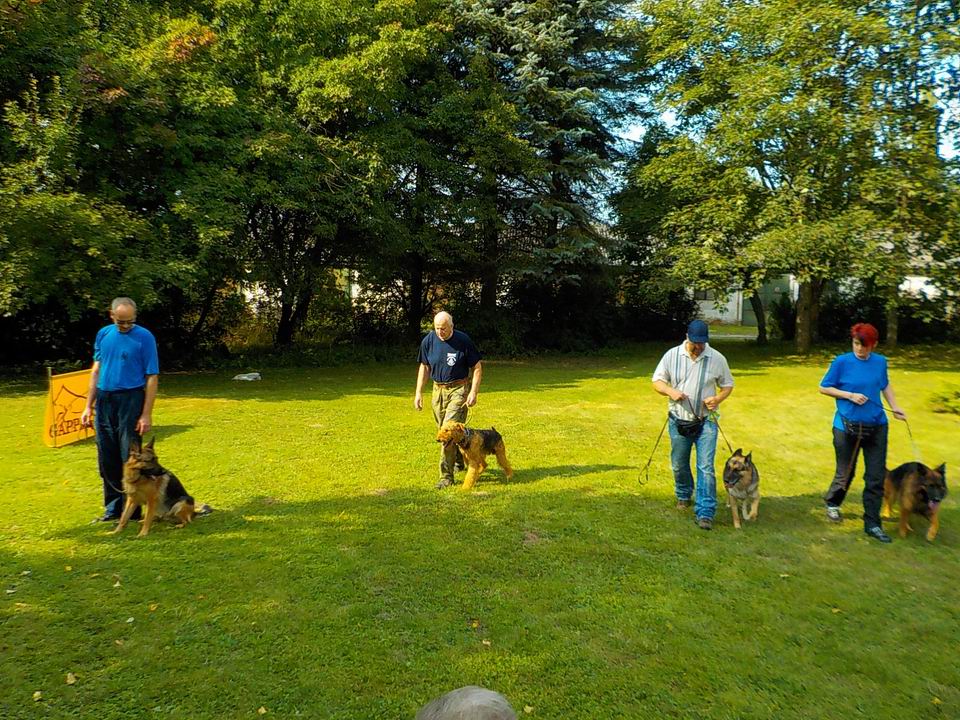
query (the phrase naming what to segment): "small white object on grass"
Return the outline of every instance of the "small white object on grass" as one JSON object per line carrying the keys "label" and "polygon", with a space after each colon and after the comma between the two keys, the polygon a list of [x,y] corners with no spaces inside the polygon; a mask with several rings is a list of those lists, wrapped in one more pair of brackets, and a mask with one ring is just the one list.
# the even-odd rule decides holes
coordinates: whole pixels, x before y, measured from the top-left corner
{"label": "small white object on grass", "polygon": [[233,380],[248,381],[258,381],[262,379],[262,378],[259,372],[253,372],[249,373],[242,373],[237,375],[233,377]]}

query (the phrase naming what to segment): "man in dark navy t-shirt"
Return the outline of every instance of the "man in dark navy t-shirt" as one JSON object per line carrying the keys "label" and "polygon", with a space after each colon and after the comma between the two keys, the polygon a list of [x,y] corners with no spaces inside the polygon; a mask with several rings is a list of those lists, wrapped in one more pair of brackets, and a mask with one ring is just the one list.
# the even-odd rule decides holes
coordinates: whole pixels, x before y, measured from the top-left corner
{"label": "man in dark navy t-shirt", "polygon": [[[419,367],[414,400],[416,410],[422,410],[423,404],[422,392],[428,376],[433,380],[432,407],[438,429],[446,420],[466,423],[468,408],[475,405],[482,377],[481,355],[467,334],[454,329],[452,316],[446,312],[439,312],[434,319],[434,331],[427,334],[421,342],[418,359]],[[458,451],[456,446],[441,449],[438,489],[452,485],[455,465],[463,466],[458,461]]]}

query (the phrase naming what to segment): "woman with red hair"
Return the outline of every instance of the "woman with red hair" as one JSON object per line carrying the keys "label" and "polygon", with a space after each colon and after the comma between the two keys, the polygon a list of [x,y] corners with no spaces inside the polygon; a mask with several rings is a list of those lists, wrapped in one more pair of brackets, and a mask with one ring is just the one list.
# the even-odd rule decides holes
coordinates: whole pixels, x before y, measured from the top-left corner
{"label": "woman with red hair", "polygon": [[881,542],[888,543],[892,540],[882,529],[880,516],[886,461],[888,424],[881,397],[885,397],[895,417],[903,421],[907,417],[898,404],[888,378],[886,358],[874,352],[879,336],[877,329],[869,323],[858,323],[851,328],[852,350],[835,358],[820,385],[819,392],[836,399],[836,411],[833,422],[833,440],[836,457],[836,473],[825,497],[827,518],[834,522],[842,522],[840,508],[855,474],[858,453],[862,450],[865,468],[863,498],[865,534]]}

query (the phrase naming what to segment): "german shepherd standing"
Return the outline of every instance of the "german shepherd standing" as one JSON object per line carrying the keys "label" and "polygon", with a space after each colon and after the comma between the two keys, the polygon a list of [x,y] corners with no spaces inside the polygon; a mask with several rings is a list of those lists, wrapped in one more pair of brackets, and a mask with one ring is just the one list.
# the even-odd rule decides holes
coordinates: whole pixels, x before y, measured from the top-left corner
{"label": "german shepherd standing", "polygon": [[[174,474],[160,465],[154,450],[155,437],[143,447],[131,444],[128,458],[124,465],[123,478],[123,489],[126,496],[126,503],[118,525],[111,533],[116,534],[124,529],[137,506],[146,505],[141,529],[137,537],[146,537],[156,516],[178,520],[177,528],[181,528],[188,523],[198,514],[193,497],[189,495],[180,481]],[[202,512],[210,511],[208,506],[203,506]]]}
{"label": "german shepherd standing", "polygon": [[884,496],[881,516],[890,518],[893,504],[898,504],[900,508],[899,523],[899,535],[904,538],[911,529],[908,521],[911,514],[917,514],[926,517],[931,522],[925,538],[931,542],[936,538],[939,528],[939,507],[947,492],[945,477],[945,462],[934,470],[918,462],[909,462],[887,471],[884,483]]}
{"label": "german shepherd standing", "polygon": [[723,473],[723,482],[728,494],[728,503],[732,512],[733,522],[736,529],[741,529],[740,515],[741,511],[745,520],[753,521],[757,519],[760,499],[759,486],[759,473],[752,461],[752,452],[745,456],[739,447],[726,462]]}

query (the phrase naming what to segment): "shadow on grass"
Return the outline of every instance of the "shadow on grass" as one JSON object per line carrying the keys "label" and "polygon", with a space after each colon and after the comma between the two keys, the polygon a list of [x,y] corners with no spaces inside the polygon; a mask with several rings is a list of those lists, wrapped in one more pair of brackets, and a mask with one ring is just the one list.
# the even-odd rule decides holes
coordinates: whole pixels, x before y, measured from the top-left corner
{"label": "shadow on grass", "polygon": [[[183,530],[160,526],[140,540],[133,525],[118,537],[84,524],[0,551],[9,604],[1,645],[11,672],[0,683],[28,705],[34,688],[44,687],[44,702],[65,716],[82,707],[84,716],[115,717],[110,708],[163,706],[170,715],[231,718],[262,706],[283,717],[411,717],[424,701],[461,684],[483,684],[547,710],[545,717],[578,717],[588,698],[592,717],[603,717],[602,707],[617,706],[621,717],[672,716],[730,717],[722,701],[704,706],[704,687],[676,687],[674,673],[693,666],[705,677],[723,677],[729,670],[729,637],[719,631],[735,607],[739,623],[760,628],[777,662],[753,664],[751,682],[737,689],[748,705],[759,703],[779,680],[784,707],[807,707],[811,687],[821,687],[831,678],[857,679],[874,648],[835,640],[845,626],[829,609],[842,604],[861,634],[872,637],[911,619],[907,588],[891,590],[891,577],[924,589],[956,584],[957,509],[944,509],[944,538],[932,546],[915,536],[880,553],[860,532],[827,524],[817,494],[762,498],[759,521],[735,533],[721,505],[713,532],[696,530],[689,512],[675,511],[668,497],[564,490],[512,492],[507,485],[485,495],[407,489],[297,501],[259,496],[199,519]],[[929,621],[940,625],[923,656],[939,664],[958,628],[953,610],[931,603]],[[168,691],[172,662],[178,679],[194,688],[189,699]],[[886,692],[887,709],[910,709],[913,697]],[[821,654],[787,651],[796,637],[826,650]],[[48,681],[81,667],[78,688]],[[47,541],[66,538],[76,545],[67,559]],[[851,598],[869,598],[868,610],[860,612]],[[624,687],[644,687],[639,696],[624,695]],[[784,685],[783,678],[804,678],[804,682]],[[549,472],[581,471],[560,465]]]}
{"label": "shadow on grass", "polygon": [[[503,481],[505,485],[533,483],[551,477],[573,478],[596,473],[626,470],[631,470],[633,466],[609,464],[579,465],[570,464],[547,467],[526,467],[520,470],[516,470],[513,478],[508,482],[504,476]],[[486,473],[480,479],[480,483],[486,478]]]}

